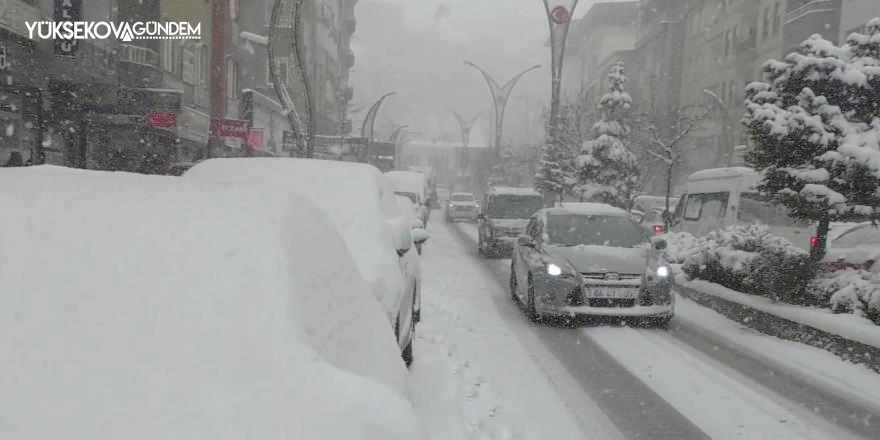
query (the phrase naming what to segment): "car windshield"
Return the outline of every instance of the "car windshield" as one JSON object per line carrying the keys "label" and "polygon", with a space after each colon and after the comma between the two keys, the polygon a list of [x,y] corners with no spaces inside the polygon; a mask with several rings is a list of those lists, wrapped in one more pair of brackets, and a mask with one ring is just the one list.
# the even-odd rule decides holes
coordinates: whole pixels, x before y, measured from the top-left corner
{"label": "car windshield", "polygon": [[417,194],[409,192],[395,192],[396,195],[402,196],[408,198],[413,204],[417,204],[418,202],[418,198]]}
{"label": "car windshield", "polygon": [[646,242],[647,238],[641,228],[628,218],[619,216],[613,216],[569,214],[551,215],[547,218],[546,232],[548,244],[562,246],[592,245],[600,246],[631,248]]}
{"label": "car windshield", "polygon": [[498,219],[526,219],[532,216],[536,212],[543,207],[544,200],[540,197],[532,196],[497,195],[490,198],[487,214],[489,218]]}
{"label": "car windshield", "polygon": [[473,195],[467,194],[453,194],[451,200],[454,202],[472,202],[475,200],[474,199]]}

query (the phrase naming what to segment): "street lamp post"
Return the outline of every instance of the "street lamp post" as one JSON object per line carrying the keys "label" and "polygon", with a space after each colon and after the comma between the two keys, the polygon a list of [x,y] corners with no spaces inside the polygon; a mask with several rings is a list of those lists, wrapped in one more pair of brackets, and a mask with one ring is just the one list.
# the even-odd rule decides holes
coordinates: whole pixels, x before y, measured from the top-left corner
{"label": "street lamp post", "polygon": [[717,94],[709,90],[702,90],[702,93],[708,97],[710,102],[718,109],[722,120],[722,147],[725,151],[724,153],[727,157],[725,162],[728,167],[732,165],[735,149],[733,134],[733,129],[731,121],[729,108]]}
{"label": "street lamp post", "polygon": [[494,145],[496,154],[500,153],[501,144],[503,121],[505,108],[509,97],[515,85],[524,74],[532,70],[540,68],[540,65],[536,65],[522,71],[501,87],[486,71],[470,61],[465,61],[465,64],[479,70],[484,77],[488,85],[493,98],[493,103],[495,115],[495,130]]}
{"label": "street lamp post", "polygon": [[383,102],[386,98],[395,94],[397,92],[392,92],[386,94],[381,97],[371,106],[366,115],[362,125],[361,136],[366,139],[368,143],[373,143],[374,131],[375,120],[379,110]]}
{"label": "street lamp post", "polygon": [[[301,144],[301,150],[304,157],[311,158],[313,154],[314,128],[314,111],[310,88],[304,64],[304,58],[301,34],[301,16],[303,0],[275,0],[271,12],[267,51],[269,63],[269,71],[274,89],[284,109],[293,132]],[[278,44],[278,29],[285,1],[290,2],[293,31],[291,37],[292,52],[294,56],[296,69],[295,76],[299,83],[303,108],[298,109],[288,90],[288,85],[281,80],[282,76],[276,61],[276,50],[284,55],[288,53],[282,45]]]}
{"label": "street lamp post", "polygon": [[572,16],[579,0],[543,0],[550,30],[550,37],[552,55],[551,70],[551,79],[552,83],[551,92],[551,138],[556,139],[561,109],[561,85],[566,39]]}
{"label": "street lamp post", "polygon": [[462,146],[461,167],[462,175],[466,178],[468,173],[469,159],[468,149],[469,145],[470,134],[474,125],[479,116],[479,113],[470,119],[466,119],[453,109],[450,109],[454,114],[460,126]]}

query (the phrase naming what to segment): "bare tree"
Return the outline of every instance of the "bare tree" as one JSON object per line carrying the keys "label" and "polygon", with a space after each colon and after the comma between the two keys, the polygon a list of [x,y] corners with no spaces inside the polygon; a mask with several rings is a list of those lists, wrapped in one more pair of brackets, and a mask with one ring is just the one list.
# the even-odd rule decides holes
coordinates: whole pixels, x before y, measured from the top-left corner
{"label": "bare tree", "polygon": [[709,114],[709,109],[703,106],[689,106],[673,110],[659,110],[654,105],[655,100],[651,99],[648,111],[642,113],[639,118],[637,138],[641,148],[643,185],[646,185],[656,172],[663,172],[665,201],[664,219],[665,227],[669,229],[670,209],[670,201],[674,179],[677,172],[684,161],[686,154],[693,150],[693,145],[688,142],[692,133]]}

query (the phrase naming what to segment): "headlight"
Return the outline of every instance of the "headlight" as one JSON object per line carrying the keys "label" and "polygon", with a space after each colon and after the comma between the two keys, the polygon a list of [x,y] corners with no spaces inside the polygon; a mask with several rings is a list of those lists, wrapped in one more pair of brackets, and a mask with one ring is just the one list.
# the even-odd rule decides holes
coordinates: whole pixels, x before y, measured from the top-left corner
{"label": "headlight", "polygon": [[547,265],[547,273],[552,276],[558,276],[562,274],[562,268],[552,263]]}
{"label": "headlight", "polygon": [[666,266],[660,266],[659,268],[658,266],[656,273],[658,277],[664,278],[668,277],[670,275],[670,271],[668,267]]}

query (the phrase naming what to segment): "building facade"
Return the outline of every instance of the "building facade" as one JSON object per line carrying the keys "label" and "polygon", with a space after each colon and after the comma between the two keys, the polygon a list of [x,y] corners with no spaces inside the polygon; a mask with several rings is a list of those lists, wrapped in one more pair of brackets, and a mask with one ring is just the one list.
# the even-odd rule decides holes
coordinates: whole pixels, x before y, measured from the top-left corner
{"label": "building facade", "polygon": [[[93,169],[162,173],[173,163],[193,161],[205,157],[211,123],[209,86],[215,66],[211,66],[212,2],[203,0],[1,0],[0,25],[0,166],[47,163]],[[273,0],[233,0],[229,2],[229,22],[222,32],[226,39],[226,119],[246,119],[251,130],[247,138],[226,137],[222,155],[246,155],[291,154],[282,148],[289,125],[268,75],[267,36]],[[355,25],[354,0],[307,0],[302,18],[306,53],[319,130],[335,134],[350,125],[346,111],[352,92],[347,75],[355,59],[349,45]],[[51,20],[122,23],[147,22],[186,22],[199,27],[199,38],[182,39],[116,38],[71,41],[31,38],[25,23]],[[293,60],[291,43],[287,54],[280,57],[283,78],[289,76]],[[282,22],[282,36],[286,28],[288,42],[292,43],[292,19]],[[294,100],[300,100],[302,93],[297,92]]]}

